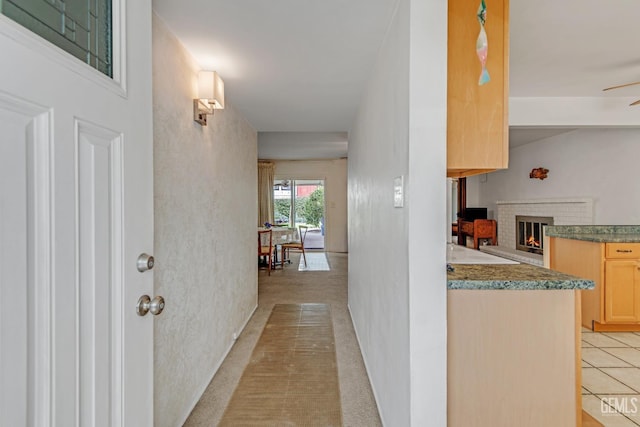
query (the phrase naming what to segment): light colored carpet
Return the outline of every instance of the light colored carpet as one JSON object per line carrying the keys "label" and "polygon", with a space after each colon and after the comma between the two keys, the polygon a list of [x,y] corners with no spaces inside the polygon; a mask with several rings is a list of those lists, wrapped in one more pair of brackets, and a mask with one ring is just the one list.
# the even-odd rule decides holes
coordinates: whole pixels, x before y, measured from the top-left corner
{"label": "light colored carpet", "polygon": [[[263,271],[259,273],[259,304],[257,310],[216,374],[185,424],[186,427],[204,426],[208,427],[218,425],[243,372],[249,361],[254,347],[275,304],[330,303],[335,341],[343,425],[353,427],[377,427],[382,425],[378,413],[347,307],[347,254],[328,253],[327,256],[332,268],[330,272],[299,272],[295,269],[278,269],[269,276]],[[299,262],[297,253],[292,253],[292,262]]]}
{"label": "light colored carpet", "polygon": [[315,425],[329,427],[342,425],[335,347],[330,308],[328,304],[276,304],[254,349],[251,359],[244,372],[219,425],[223,427],[228,426],[254,425],[258,426],[293,425],[306,426]]}
{"label": "light colored carpet", "polygon": [[305,266],[304,258],[300,256],[298,271],[330,271],[330,267],[325,252],[305,252],[306,260],[306,264]]}

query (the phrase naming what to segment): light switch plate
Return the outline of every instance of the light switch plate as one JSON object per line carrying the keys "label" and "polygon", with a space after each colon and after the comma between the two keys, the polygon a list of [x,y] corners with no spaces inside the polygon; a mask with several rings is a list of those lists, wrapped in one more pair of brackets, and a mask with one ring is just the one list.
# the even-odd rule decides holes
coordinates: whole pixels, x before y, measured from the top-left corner
{"label": "light switch plate", "polygon": [[399,176],[394,178],[394,207],[398,208],[402,208],[404,204],[404,182],[403,176]]}

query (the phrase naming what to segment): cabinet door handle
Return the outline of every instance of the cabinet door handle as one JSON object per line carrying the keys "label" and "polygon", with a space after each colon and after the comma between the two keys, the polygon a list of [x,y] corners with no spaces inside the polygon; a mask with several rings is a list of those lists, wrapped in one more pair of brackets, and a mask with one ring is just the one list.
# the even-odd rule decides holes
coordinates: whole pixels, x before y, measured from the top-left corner
{"label": "cabinet door handle", "polygon": [[629,250],[627,249],[623,250],[621,249],[617,249],[616,252],[621,253],[632,253],[633,251],[634,250]]}

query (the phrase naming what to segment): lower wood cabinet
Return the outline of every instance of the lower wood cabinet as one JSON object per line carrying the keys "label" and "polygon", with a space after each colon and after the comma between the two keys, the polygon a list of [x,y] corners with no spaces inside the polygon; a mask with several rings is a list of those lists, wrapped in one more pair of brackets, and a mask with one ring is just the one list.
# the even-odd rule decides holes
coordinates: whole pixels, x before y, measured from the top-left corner
{"label": "lower wood cabinet", "polygon": [[582,291],[582,325],[596,331],[640,331],[640,243],[601,243],[551,237],[549,241],[549,267],[554,270],[592,280],[597,284],[593,290]]}
{"label": "lower wood cabinet", "polygon": [[605,307],[604,314],[606,323],[636,323],[640,322],[640,260],[606,260],[605,265],[605,280],[604,284],[605,298]]}

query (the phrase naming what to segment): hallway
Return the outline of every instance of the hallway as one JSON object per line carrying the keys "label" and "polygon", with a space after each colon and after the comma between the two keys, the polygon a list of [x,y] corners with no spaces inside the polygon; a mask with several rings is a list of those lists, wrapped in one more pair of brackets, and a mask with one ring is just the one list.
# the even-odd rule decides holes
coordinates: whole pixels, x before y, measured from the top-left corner
{"label": "hallway", "polygon": [[259,305],[250,321],[216,374],[185,424],[188,427],[217,425],[248,361],[255,344],[261,333],[274,304],[291,303],[324,303],[331,304],[339,378],[343,420],[344,426],[380,426],[381,424],[359,349],[347,307],[347,254],[327,253],[331,271],[313,271],[299,272],[294,266],[298,265],[298,254],[292,254],[292,263],[283,270],[274,270],[269,277],[264,270],[259,272]]}

